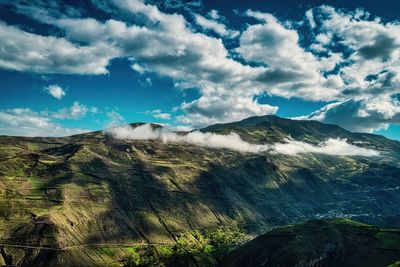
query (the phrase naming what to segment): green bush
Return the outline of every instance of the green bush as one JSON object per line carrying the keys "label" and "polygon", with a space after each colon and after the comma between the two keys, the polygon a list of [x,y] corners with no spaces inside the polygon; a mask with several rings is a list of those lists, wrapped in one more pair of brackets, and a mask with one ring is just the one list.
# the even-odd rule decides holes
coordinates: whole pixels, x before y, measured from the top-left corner
{"label": "green bush", "polygon": [[161,266],[165,267],[180,266],[192,266],[196,267],[207,266],[217,266],[223,256],[237,246],[245,241],[245,235],[238,227],[221,227],[213,230],[196,230],[184,233],[179,236],[175,245],[171,246],[137,246],[129,249],[131,256],[126,261],[125,266],[129,267],[138,266]]}
{"label": "green bush", "polygon": [[101,247],[99,250],[103,253],[107,255],[113,257],[111,256],[115,256],[115,254],[116,254],[114,249],[106,247]]}

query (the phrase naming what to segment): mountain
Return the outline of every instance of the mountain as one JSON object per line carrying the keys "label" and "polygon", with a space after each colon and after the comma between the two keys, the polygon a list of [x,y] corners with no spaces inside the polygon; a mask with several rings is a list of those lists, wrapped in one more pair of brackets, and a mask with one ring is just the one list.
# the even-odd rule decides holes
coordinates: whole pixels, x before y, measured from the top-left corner
{"label": "mountain", "polygon": [[228,133],[233,131],[238,133],[244,139],[256,143],[269,143],[282,142],[289,136],[297,140],[316,144],[329,138],[339,138],[346,139],[352,143],[367,144],[366,147],[379,148],[386,151],[396,151],[398,156],[400,152],[400,142],[388,139],[380,135],[364,133],[354,133],[346,130],[336,125],[330,124],[325,124],[317,121],[309,120],[295,120],[283,118],[274,115],[260,116],[250,117],[241,121],[223,124],[214,124],[201,130],[205,132]]}
{"label": "mountain", "polygon": [[[125,258],[132,254],[131,247],[136,246],[175,244],[181,234],[196,230],[235,225],[251,237],[276,227],[309,219],[333,217],[346,217],[381,226],[400,226],[400,164],[400,143],[377,135],[349,132],[337,126],[317,122],[284,119],[274,116],[250,117],[239,122],[213,125],[199,131],[206,133],[226,134],[232,132],[236,133],[245,141],[257,144],[271,144],[293,140],[315,145],[330,138],[342,138],[351,144],[380,151],[380,156],[376,157],[327,155],[322,153],[303,153],[291,155],[270,152],[246,153],[224,148],[219,149],[182,142],[163,142],[159,140],[120,140],[100,131],[61,138],[37,138],[2,136],[0,142],[0,263],[23,265],[65,265],[86,266],[90,265],[117,266],[123,264]],[[137,127],[143,124],[132,124]]]}
{"label": "mountain", "polygon": [[356,266],[371,267],[388,266],[391,264],[400,264],[400,228],[394,229],[379,228],[345,219],[331,219],[329,220],[314,220],[278,228],[254,239],[237,249],[229,253],[223,258],[221,266],[231,267],[284,266],[329,266],[358,267]]}

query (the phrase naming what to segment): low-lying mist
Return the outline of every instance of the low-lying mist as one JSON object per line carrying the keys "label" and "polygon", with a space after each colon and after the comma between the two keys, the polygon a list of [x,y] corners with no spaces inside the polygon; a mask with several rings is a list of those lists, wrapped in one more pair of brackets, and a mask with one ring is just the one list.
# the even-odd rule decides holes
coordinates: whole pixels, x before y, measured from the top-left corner
{"label": "low-lying mist", "polygon": [[272,153],[290,155],[295,155],[301,153],[313,153],[340,156],[363,156],[370,157],[379,155],[378,151],[357,146],[348,143],[346,139],[335,138],[331,138],[320,144],[316,145],[290,139],[285,139],[286,143],[277,143],[270,145],[253,144],[245,141],[237,134],[233,132],[229,134],[224,135],[206,132],[194,131],[182,134],[177,133],[164,128],[155,128],[148,124],[144,124],[135,128],[129,125],[110,128],[104,131],[114,138],[124,140],[150,140],[159,139],[165,143],[187,143],[205,147],[216,148],[224,148],[242,152],[255,153],[267,152]]}
{"label": "low-lying mist", "polygon": [[273,152],[277,153],[289,155],[295,155],[301,153],[314,153],[330,155],[343,156],[364,156],[368,157],[373,156],[378,156],[379,152],[375,150],[365,148],[357,146],[347,143],[347,139],[334,138],[330,138],[317,146],[307,143],[288,139],[286,143],[277,143],[273,145]]}

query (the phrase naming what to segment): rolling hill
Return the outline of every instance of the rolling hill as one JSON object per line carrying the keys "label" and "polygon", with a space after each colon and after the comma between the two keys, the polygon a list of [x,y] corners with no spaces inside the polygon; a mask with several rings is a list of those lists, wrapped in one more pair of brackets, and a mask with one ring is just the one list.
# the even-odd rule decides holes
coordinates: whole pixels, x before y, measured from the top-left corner
{"label": "rolling hill", "polygon": [[359,223],[346,219],[332,219],[328,220],[314,220],[278,228],[258,237],[239,248],[226,255],[222,261],[221,266],[237,267],[278,266],[342,266],[346,267],[355,266],[375,267],[382,266],[387,266],[394,264],[400,260],[400,229],[388,229],[375,227],[368,225]]}
{"label": "rolling hill", "polygon": [[[206,133],[227,134],[233,132],[249,143],[270,145],[290,139],[315,145],[330,138],[344,138],[351,144],[379,151],[381,156],[375,157],[330,155],[321,153],[303,153],[292,155],[271,152],[247,153],[223,148],[219,149],[182,142],[164,142],[158,139],[150,140],[121,140],[101,131],[61,138],[0,136],[0,264],[31,265],[118,266],[124,264],[124,259],[133,253],[131,247],[153,245],[167,246],[177,243],[180,235],[189,231],[234,225],[243,230],[249,237],[263,233],[275,227],[311,219],[320,219],[334,217],[345,217],[380,226],[400,226],[400,143],[377,135],[349,132],[337,126],[317,122],[284,119],[274,116],[250,117],[240,122],[212,125],[199,131]],[[142,124],[132,124],[136,127]]]}

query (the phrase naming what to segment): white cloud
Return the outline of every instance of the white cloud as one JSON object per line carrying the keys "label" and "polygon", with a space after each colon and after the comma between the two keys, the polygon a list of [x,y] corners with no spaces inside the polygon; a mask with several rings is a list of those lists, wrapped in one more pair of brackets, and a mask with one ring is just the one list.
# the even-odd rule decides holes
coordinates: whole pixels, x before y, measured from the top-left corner
{"label": "white cloud", "polygon": [[191,126],[179,125],[175,127],[173,127],[174,130],[179,132],[180,131],[186,132],[194,130]]}
{"label": "white cloud", "polygon": [[[252,104],[252,109],[259,104],[251,99],[261,93],[262,84],[257,84],[253,82],[265,68],[254,68],[240,63],[228,57],[228,53],[221,40],[198,33],[194,33],[186,26],[187,22],[181,15],[173,14],[166,14],[159,11],[155,6],[147,5],[137,1],[130,1],[126,2],[118,1],[117,5],[123,10],[127,10],[135,14],[143,14],[148,21],[144,23],[148,28],[140,28],[133,26],[129,27],[119,22],[119,33],[115,38],[132,60],[148,71],[155,72],[163,76],[167,76],[175,80],[175,86],[182,88],[199,88],[203,98],[197,102],[205,101],[209,103],[209,109],[217,112],[222,110],[217,106],[219,102],[212,100],[216,97],[227,99],[233,99],[238,98],[245,99]],[[199,114],[190,114],[183,120],[190,124],[194,124],[200,121],[209,121],[209,118]],[[268,106],[268,114],[277,110],[266,105],[260,105],[257,115],[266,115],[259,113]],[[238,109],[230,113],[235,114],[235,118],[243,118],[252,113],[245,112],[239,115]],[[213,117],[223,119],[220,121],[227,121],[232,118],[223,116],[223,113],[213,114]],[[141,43],[149,43],[150,45],[143,47]],[[235,104],[228,107],[235,108]],[[196,116],[196,121],[192,120]]]}
{"label": "white cloud", "polygon": [[336,98],[340,92],[338,87],[333,86],[323,74],[323,72],[332,70],[340,60],[339,54],[332,53],[325,57],[318,57],[303,48],[299,45],[299,35],[296,30],[287,28],[282,24],[271,14],[248,10],[246,14],[259,20],[260,24],[251,25],[244,31],[240,37],[240,45],[236,50],[246,61],[264,64],[270,68],[258,76],[258,81],[262,82],[267,85],[269,85],[266,91],[270,94],[286,97],[292,97],[297,96],[309,100],[332,100]]}
{"label": "white cloud", "polygon": [[257,116],[277,113],[278,107],[265,104],[259,104],[256,100],[246,96],[216,95],[205,95],[191,102],[182,104],[181,109],[188,115],[182,116],[178,116],[178,120],[183,123],[187,123],[199,127],[216,123],[236,121],[251,116]]}
{"label": "white cloud", "polygon": [[[203,6],[202,0],[189,0],[191,1],[183,0],[147,0],[146,2],[148,3],[157,4],[157,6],[162,7],[168,9],[173,9],[179,11],[185,10],[189,12],[193,12],[193,10],[201,9]],[[99,0],[91,0],[95,2],[99,1],[100,2]]]}
{"label": "white cloud", "polygon": [[227,135],[220,135],[212,133],[204,133],[197,131],[190,132],[183,135],[172,132],[164,129],[154,128],[149,124],[144,124],[144,125],[133,128],[129,125],[125,126],[110,128],[106,130],[106,133],[110,134],[115,138],[119,139],[138,140],[149,140],[160,139],[165,143],[187,143],[205,147],[218,148],[225,148],[243,152],[258,153],[267,150],[267,146],[263,145],[251,144],[244,141],[235,133],[231,133]]}
{"label": "white cloud", "polygon": [[344,11],[327,6],[322,6],[311,10],[322,27],[319,27],[314,48],[331,49],[343,49],[343,45],[348,55],[342,66],[340,66],[338,74],[341,78],[341,91],[337,98],[338,102],[327,106],[307,116],[307,118],[319,120],[324,122],[337,124],[349,130],[365,132],[371,132],[388,127],[390,123],[399,123],[400,112],[398,98],[400,91],[400,25],[396,22],[383,23],[379,18],[371,18],[370,14],[360,9],[353,12]]}
{"label": "white cloud", "polygon": [[154,118],[159,119],[166,120],[170,120],[171,118],[171,114],[167,113],[160,112],[162,111],[158,109],[156,109],[151,112]]}
{"label": "white cloud", "polygon": [[275,18],[272,14],[268,13],[260,12],[261,11],[256,11],[249,9],[245,12],[246,17],[247,16],[252,17],[260,21],[265,22],[272,20],[275,20]]}
{"label": "white cloud", "polygon": [[[219,22],[214,19],[208,19],[198,14],[194,14],[195,19],[196,23],[200,26],[205,30],[211,30],[223,37],[233,38],[238,37],[239,33],[238,31],[228,30],[225,25]],[[211,13],[214,15],[215,17],[215,13]]]}
{"label": "white cloud", "polygon": [[306,64],[310,61],[314,60],[311,54],[304,51],[299,47],[298,43],[299,37],[297,32],[286,28],[281,24],[277,20],[273,15],[266,13],[256,13],[248,9],[247,14],[255,17],[261,20],[262,24],[250,25],[242,34],[240,38],[240,45],[237,50],[246,60],[261,63],[266,63],[270,66],[275,68],[281,66],[280,64],[290,64],[295,66],[289,66],[295,69],[299,69],[303,68],[303,64]]}
{"label": "white cloud", "polygon": [[151,140],[160,138],[161,133],[162,132],[158,130],[154,130],[150,124],[145,124],[141,126],[139,126],[134,128],[129,125],[122,126],[116,127],[112,127],[105,130],[106,134],[111,134],[114,138],[118,139],[135,140]]}
{"label": "white cloud", "polygon": [[289,155],[295,155],[301,153],[313,153],[330,155],[339,156],[366,156],[364,157],[378,156],[379,152],[374,150],[356,146],[348,143],[345,139],[341,139],[329,139],[323,143],[318,146],[298,141],[292,140],[287,140],[287,143],[278,143],[273,145],[273,149],[274,153],[277,153]]}
{"label": "white cloud", "polygon": [[67,94],[65,92],[60,86],[56,85],[51,85],[45,88],[46,92],[55,98],[59,100]]}
{"label": "white cloud", "polygon": [[341,43],[345,45],[356,52],[353,56],[361,57],[365,59],[374,59],[387,60],[395,58],[399,56],[398,49],[400,45],[400,25],[397,23],[383,23],[379,20],[369,20],[369,14],[361,10],[356,10],[356,12],[350,12],[346,13],[328,6],[323,6],[315,9],[320,14],[327,18],[322,20],[322,30],[326,33],[334,34],[341,39]]}
{"label": "white cloud", "polygon": [[64,127],[60,122],[60,120],[78,120],[83,118],[89,113],[94,114],[98,113],[98,108],[84,105],[76,101],[69,107],[62,108],[56,111],[43,110],[41,111],[35,111],[29,108],[22,108],[6,109],[0,110],[0,134],[6,135],[27,136],[65,136],[87,132],[89,132],[89,130],[78,128],[72,128]]}
{"label": "white cloud", "polygon": [[[177,88],[198,88],[200,97],[189,103],[182,103],[181,109],[185,114],[177,118],[191,126],[242,119],[247,116],[273,114],[278,108],[253,100],[262,94],[289,98],[296,97],[306,100],[343,102],[348,101],[369,103],[378,96],[383,99],[388,99],[399,93],[400,83],[400,25],[394,21],[385,23],[361,10],[350,12],[324,6],[307,11],[304,17],[312,27],[311,34],[316,37],[311,45],[303,47],[296,23],[281,22],[271,14],[250,10],[245,13],[259,20],[256,24],[250,25],[241,33],[238,47],[225,47],[221,39],[194,32],[193,28],[183,15],[176,13],[171,14],[163,12],[155,5],[136,0],[115,0],[97,7],[106,8],[111,18],[105,22],[92,18],[79,18],[82,14],[72,16],[73,10],[66,15],[58,11],[51,11],[48,4],[33,6],[16,4],[22,13],[40,21],[58,27],[66,35],[61,38],[30,33],[0,22],[0,68],[39,73],[102,74],[107,73],[107,65],[111,59],[124,57],[130,60],[132,69],[140,74],[152,73],[172,79]],[[389,119],[380,119],[377,115],[387,113],[386,106],[376,106],[375,111],[364,108],[353,112],[364,119],[365,124],[357,129],[369,130],[384,126],[388,123],[396,123],[397,113]],[[205,27],[225,36],[229,31],[222,22],[222,18],[215,9],[204,17],[197,17]],[[152,84],[148,77],[141,83],[145,86]],[[237,56],[243,57],[239,62]]]}
{"label": "white cloud", "polygon": [[155,109],[153,110],[148,110],[144,113],[147,115],[153,116],[154,118],[159,119],[166,120],[170,120],[171,118],[171,114],[167,113],[164,112],[164,113],[159,109]]}
{"label": "white cloud", "polygon": [[51,117],[57,119],[70,119],[75,120],[80,119],[84,117],[89,113],[97,113],[98,111],[96,107],[89,107],[80,103],[76,100],[71,107],[61,109],[56,112],[51,113]]}
{"label": "white cloud", "polygon": [[[310,49],[318,53],[322,52],[326,52],[332,54],[327,46],[331,43],[332,39],[332,33],[320,33],[315,36],[315,43],[313,43],[310,45]],[[334,61],[337,65],[338,61]]]}
{"label": "white cloud", "polygon": [[[166,14],[159,11],[157,7],[132,0],[134,1],[115,1],[116,5],[124,12],[130,12],[134,15],[139,15],[144,21],[144,26],[138,26],[134,24],[130,26],[123,22],[112,19],[102,23],[89,18],[85,19],[78,19],[66,18],[59,20],[55,20],[54,24],[64,29],[71,40],[89,44],[81,48],[98,51],[97,47],[101,46],[115,57],[125,56],[132,61],[132,66],[136,71],[143,72],[144,70],[154,72],[160,75],[169,77],[175,81],[175,85],[182,88],[195,87],[199,88],[200,92],[212,90],[214,95],[223,94],[229,94],[233,96],[239,94],[247,94],[241,97],[251,98],[260,93],[261,88],[251,83],[263,69],[244,65],[228,57],[228,52],[220,39],[214,38],[198,33],[194,33],[187,27],[187,23],[183,16],[176,14]],[[105,66],[108,62],[108,56],[104,63],[93,56],[96,63],[102,65],[103,69],[99,73],[106,72]],[[51,68],[54,73],[63,69]],[[243,89],[255,92],[239,92]],[[76,67],[76,72],[85,72]],[[148,84],[152,80],[147,80],[142,84]],[[34,63],[28,68],[36,68]],[[43,37],[34,35],[37,40]],[[18,62],[15,58],[13,55],[13,62]],[[50,62],[54,61],[50,58],[46,58]],[[83,56],[76,57],[85,60]],[[20,29],[20,34],[25,34]],[[26,43],[26,40],[20,42]]]}
{"label": "white cloud", "polygon": [[326,34],[328,33],[319,33],[315,38],[317,42],[319,42],[321,44],[326,45],[330,43],[331,42],[332,34],[330,33]]}
{"label": "white cloud", "polygon": [[267,152],[291,155],[295,155],[301,153],[313,153],[340,156],[363,156],[367,157],[380,155],[377,151],[360,147],[350,144],[346,140],[338,139],[329,139],[318,146],[298,141],[288,139],[286,143],[278,143],[271,145],[252,144],[245,141],[237,134],[233,132],[223,135],[207,132],[194,131],[183,134],[178,134],[163,128],[154,127],[148,123],[134,128],[128,125],[106,129],[106,133],[112,135],[115,139],[132,140],[152,140],[159,139],[165,143],[187,143],[205,147],[218,148],[224,148],[242,152],[255,153]]}
{"label": "white cloud", "polygon": [[214,9],[213,9],[209,11],[207,15],[211,18],[215,20],[217,20],[221,18],[221,16],[220,16],[218,11]]}
{"label": "white cloud", "polygon": [[214,148],[225,148],[242,152],[258,153],[267,150],[267,146],[265,145],[252,144],[245,141],[241,139],[239,135],[235,133],[231,133],[226,135],[220,135],[212,133],[203,133],[198,131],[194,131],[182,136],[173,133],[169,133],[161,136],[162,142],[183,142],[193,144],[200,146],[204,146]]}
{"label": "white cloud", "polygon": [[122,115],[115,110],[113,110],[108,112],[107,111],[106,115],[108,119],[106,127],[115,127],[120,125],[126,122]]}
{"label": "white cloud", "polygon": [[400,124],[400,103],[398,99],[393,97],[382,95],[384,96],[378,96],[374,98],[368,98],[357,100],[348,100],[340,102],[336,102],[328,105],[306,116],[300,117],[297,119],[310,119],[332,124],[336,124],[350,131],[363,132],[372,132],[381,129],[387,128],[390,123]]}
{"label": "white cloud", "polygon": [[55,122],[53,120],[46,112],[41,112],[39,113],[26,108],[13,108],[15,109],[0,110],[0,130],[1,134],[5,135],[22,136],[64,136],[88,132],[88,130],[81,129],[77,128],[66,128]]}
{"label": "white cloud", "polygon": [[20,71],[43,73],[94,74],[103,74],[108,73],[106,67],[109,61],[114,55],[113,48],[100,43],[87,46],[79,46],[74,44],[63,38],[59,38],[34,34],[23,31],[13,26],[10,26],[0,21],[0,47],[3,47],[0,51],[0,68],[10,69]]}
{"label": "white cloud", "polygon": [[[336,48],[341,46],[345,46],[349,55],[343,66],[339,69],[339,73],[344,83],[341,91],[340,100],[347,99],[355,99],[371,97],[378,95],[391,95],[399,93],[400,83],[400,25],[395,22],[382,23],[379,19],[369,19],[369,14],[361,10],[357,10],[354,12],[346,12],[327,6],[322,6],[313,10],[321,21],[320,33],[316,37],[317,44],[329,44],[330,47]],[[332,43],[332,37],[335,37],[336,41]]]}
{"label": "white cloud", "polygon": [[309,23],[311,28],[315,28],[316,26],[316,25],[313,14],[312,10],[307,10],[305,16],[306,14],[306,17]]}
{"label": "white cloud", "polygon": [[[174,80],[177,87],[184,88],[198,87],[202,98],[192,102],[192,106],[199,104],[200,109],[190,108],[200,112],[193,114],[186,114],[183,120],[192,125],[199,122],[214,121],[218,118],[222,122],[234,119],[242,119],[250,115],[262,115],[274,113],[277,108],[254,101],[255,97],[265,92],[272,95],[278,95],[286,97],[301,95],[305,98],[320,99],[330,99],[334,95],[334,91],[324,87],[326,80],[321,76],[309,70],[287,69],[278,66],[272,67],[253,67],[239,62],[229,57],[229,52],[224,46],[221,40],[199,33],[192,32],[183,16],[178,14],[167,14],[162,12],[155,6],[135,0],[125,1],[114,0],[115,5],[122,11],[139,18],[142,26],[132,24],[128,25],[124,22],[113,19],[104,22],[100,22],[92,18],[77,19],[71,18],[54,19],[48,21],[66,31],[68,39],[85,44],[85,46],[76,46],[77,50],[84,49],[100,52],[108,51],[103,61],[94,56],[88,57],[94,60],[102,69],[98,73],[106,72],[105,68],[111,57],[126,57],[132,61],[132,68],[139,72],[152,72],[169,77]],[[236,98],[251,104],[250,108],[237,108],[233,105],[224,105],[228,110],[222,111],[218,105],[223,101],[227,101],[233,103]],[[55,72],[63,72],[63,69],[51,68]],[[279,30],[286,33],[291,33],[280,26]],[[209,112],[203,112],[205,106],[209,108]],[[44,37],[35,35],[36,40]],[[83,55],[76,57],[85,60]],[[223,114],[235,114],[228,117]],[[219,97],[222,101],[214,101]],[[212,111],[219,112],[212,115]],[[204,114],[211,114],[207,118]],[[317,78],[318,83],[313,84]],[[206,105],[200,105],[203,101]]]}
{"label": "white cloud", "polygon": [[146,72],[146,69],[140,65],[136,63],[135,63],[131,65],[131,68],[140,74],[142,74]]}

